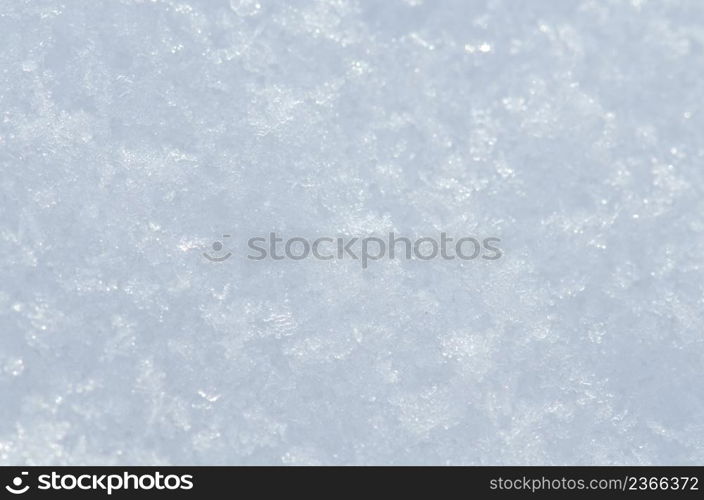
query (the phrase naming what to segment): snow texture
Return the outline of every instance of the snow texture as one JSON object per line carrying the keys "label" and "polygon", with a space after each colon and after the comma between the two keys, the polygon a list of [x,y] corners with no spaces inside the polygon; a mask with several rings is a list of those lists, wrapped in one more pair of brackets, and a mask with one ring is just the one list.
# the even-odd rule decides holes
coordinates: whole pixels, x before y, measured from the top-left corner
{"label": "snow texture", "polygon": [[[531,0],[306,0],[0,0],[0,464],[704,464],[704,2],[697,0]],[[449,234],[501,237],[504,257],[497,261],[379,260],[364,270],[353,260],[250,261],[243,257],[246,239],[271,231],[286,235]],[[235,256],[223,263],[208,262],[201,254],[227,233]]]}

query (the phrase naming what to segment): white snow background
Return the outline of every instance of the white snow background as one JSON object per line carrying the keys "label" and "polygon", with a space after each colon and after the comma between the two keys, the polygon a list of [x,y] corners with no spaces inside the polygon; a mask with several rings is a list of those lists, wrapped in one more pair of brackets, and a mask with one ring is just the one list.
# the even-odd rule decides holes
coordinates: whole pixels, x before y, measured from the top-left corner
{"label": "white snow background", "polygon": [[[0,0],[0,464],[702,464],[704,460],[704,2],[696,0],[624,1],[252,0]],[[271,231],[292,235],[438,234],[498,236],[505,254],[498,262],[381,260],[363,271],[357,261],[249,261],[240,254],[221,264],[206,261],[201,253],[226,232],[236,244]]]}

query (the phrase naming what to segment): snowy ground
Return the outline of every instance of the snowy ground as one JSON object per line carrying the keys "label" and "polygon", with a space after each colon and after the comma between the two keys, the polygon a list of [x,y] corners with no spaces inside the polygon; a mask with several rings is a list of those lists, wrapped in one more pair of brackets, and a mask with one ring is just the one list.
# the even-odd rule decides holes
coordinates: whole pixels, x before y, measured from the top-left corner
{"label": "snowy ground", "polygon": [[[698,0],[646,1],[231,0],[0,0],[0,464],[703,464],[704,460],[704,3]],[[499,261],[379,260],[364,270],[353,261],[247,261],[242,242],[271,231],[287,235],[450,234],[501,237],[504,256]],[[201,254],[228,233],[234,256],[221,264],[207,261]]]}

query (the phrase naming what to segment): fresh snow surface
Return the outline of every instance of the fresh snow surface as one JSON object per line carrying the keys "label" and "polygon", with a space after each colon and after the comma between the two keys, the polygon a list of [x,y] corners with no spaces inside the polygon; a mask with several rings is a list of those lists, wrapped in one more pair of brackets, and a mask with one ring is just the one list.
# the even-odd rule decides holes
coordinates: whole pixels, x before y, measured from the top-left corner
{"label": "fresh snow surface", "polygon": [[[484,0],[306,0],[0,0],[0,465],[221,464],[703,464],[704,449],[704,2],[697,0]],[[248,260],[246,241],[273,232],[285,237],[436,236],[443,231],[452,236],[499,237],[503,254],[499,260],[381,259],[364,268],[353,259]],[[217,240],[234,255],[220,264],[202,257]]]}

